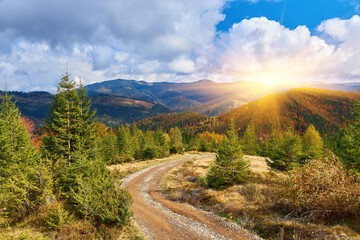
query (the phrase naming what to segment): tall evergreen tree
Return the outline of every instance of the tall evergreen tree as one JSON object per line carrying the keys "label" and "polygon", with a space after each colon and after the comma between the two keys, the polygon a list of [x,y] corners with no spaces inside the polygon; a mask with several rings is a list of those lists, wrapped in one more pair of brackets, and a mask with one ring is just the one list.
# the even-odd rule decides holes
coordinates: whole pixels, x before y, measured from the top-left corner
{"label": "tall evergreen tree", "polygon": [[283,137],[279,139],[280,143],[274,142],[272,143],[276,145],[270,147],[272,150],[269,155],[270,159],[267,160],[268,165],[276,169],[283,171],[290,170],[299,163],[300,158],[302,154],[302,147],[301,138],[295,134],[293,128],[289,128],[284,132]]}
{"label": "tall evergreen tree", "polygon": [[[87,100],[86,93],[81,85],[77,90],[75,83],[69,79],[69,74],[66,74],[60,81],[57,94],[54,98],[47,123],[47,135],[44,139],[44,148],[46,155],[50,157],[57,166],[53,168],[56,182],[55,187],[61,198],[67,200],[73,210],[82,217],[90,219],[98,223],[109,223],[120,224],[128,221],[130,214],[129,208],[131,203],[131,198],[127,191],[122,189],[117,188],[113,178],[102,160],[97,158],[98,154],[93,150],[96,149],[96,136],[98,132],[94,126],[93,114],[90,110],[90,101]],[[65,160],[67,164],[62,164]]]}
{"label": "tall evergreen tree", "polygon": [[123,126],[118,129],[118,142],[119,152],[122,157],[123,157],[128,161],[133,159],[135,155],[135,151],[134,147],[135,147],[131,133],[130,129],[131,128],[127,126]]}
{"label": "tall evergreen tree", "polygon": [[173,128],[175,129],[171,128],[169,133],[170,135],[171,143],[171,147],[170,149],[171,153],[183,153],[184,151],[183,147],[184,148],[182,140],[182,134],[179,128],[177,127]]}
{"label": "tall evergreen tree", "polygon": [[5,207],[5,212],[10,221],[14,221],[22,219],[27,215],[35,211],[41,205],[49,202],[52,194],[51,192],[52,184],[51,176],[45,163],[41,161],[40,154],[34,147],[20,117],[19,112],[11,98],[6,92],[2,99],[0,115],[0,206]]}
{"label": "tall evergreen tree", "polygon": [[253,126],[249,125],[246,129],[246,130],[242,139],[242,144],[244,153],[250,155],[257,155],[259,151],[259,146],[258,139],[256,135],[255,129]]}
{"label": "tall evergreen tree", "polygon": [[304,159],[316,159],[318,160],[322,158],[323,154],[323,142],[319,132],[317,132],[314,126],[310,125],[304,133],[302,143],[303,141],[303,151]]}
{"label": "tall evergreen tree", "polygon": [[360,173],[360,101],[357,101],[354,105],[353,116],[354,118],[352,123],[348,125],[343,134],[342,140],[339,144],[344,148],[339,151],[341,158],[340,158],[344,165],[348,168],[353,170],[358,173]]}
{"label": "tall evergreen tree", "polygon": [[209,187],[220,188],[243,182],[249,176],[250,170],[248,162],[243,159],[242,148],[235,127],[234,121],[231,121],[230,128],[227,132],[227,138],[223,140],[219,147],[215,161],[207,174],[207,182]]}
{"label": "tall evergreen tree", "polygon": [[70,80],[70,76],[67,72],[59,84],[56,96],[55,95],[50,108],[50,114],[47,120],[46,135],[43,139],[44,151],[47,156],[55,163],[59,160],[65,160],[69,165],[81,159],[94,157],[95,137],[92,130],[94,124],[93,117],[95,113],[90,111],[90,101],[86,99],[86,93],[82,85],[80,85],[79,89],[76,89],[76,83],[72,80]]}

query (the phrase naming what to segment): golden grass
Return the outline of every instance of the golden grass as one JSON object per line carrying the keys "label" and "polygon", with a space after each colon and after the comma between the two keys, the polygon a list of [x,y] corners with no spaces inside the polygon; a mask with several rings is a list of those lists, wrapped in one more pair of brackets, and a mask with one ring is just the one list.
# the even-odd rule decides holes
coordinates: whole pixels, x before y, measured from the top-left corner
{"label": "golden grass", "polygon": [[190,154],[186,154],[184,155],[173,155],[169,157],[165,158],[156,159],[152,160],[140,161],[139,160],[125,163],[112,165],[108,166],[108,169],[112,172],[114,176],[121,178],[124,178],[134,173],[146,168],[165,162],[178,159],[188,155]]}
{"label": "golden grass", "polygon": [[186,202],[202,208],[209,211],[215,212],[238,223],[250,231],[267,239],[360,239],[359,235],[352,229],[344,225],[331,226],[318,224],[313,224],[302,221],[302,219],[290,219],[285,217],[276,211],[275,203],[281,200],[278,193],[277,179],[283,175],[272,171],[268,167],[264,157],[244,156],[249,161],[252,175],[245,184],[233,186],[223,190],[215,190],[202,187],[205,175],[215,158],[215,154],[209,158],[190,161],[171,170],[163,179],[161,183],[161,187],[164,194],[171,200]]}

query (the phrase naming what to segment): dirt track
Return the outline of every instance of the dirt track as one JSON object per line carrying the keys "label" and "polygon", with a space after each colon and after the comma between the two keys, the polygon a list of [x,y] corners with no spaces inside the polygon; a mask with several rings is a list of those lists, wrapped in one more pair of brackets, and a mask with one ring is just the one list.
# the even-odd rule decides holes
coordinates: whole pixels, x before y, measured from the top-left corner
{"label": "dirt track", "polygon": [[225,239],[257,239],[257,237],[253,237],[233,223],[227,222],[213,214],[202,211],[191,206],[170,201],[163,197],[160,190],[160,182],[164,175],[173,168],[190,160],[195,157],[199,158],[210,157],[206,155],[192,155],[188,154],[177,160],[163,163],[146,169],[132,175],[124,181],[124,185],[130,192],[133,197],[134,201],[132,208],[136,222],[144,232],[148,239],[160,240],[183,239],[214,239],[218,240]]}

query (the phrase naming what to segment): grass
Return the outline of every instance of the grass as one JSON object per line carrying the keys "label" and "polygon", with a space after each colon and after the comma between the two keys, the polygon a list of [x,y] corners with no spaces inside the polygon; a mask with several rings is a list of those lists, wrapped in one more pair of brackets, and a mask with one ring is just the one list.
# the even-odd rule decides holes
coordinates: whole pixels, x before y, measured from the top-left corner
{"label": "grass", "polygon": [[326,224],[316,223],[299,218],[291,217],[285,213],[277,206],[282,200],[279,193],[279,187],[278,182],[284,175],[270,170],[266,164],[265,159],[260,157],[244,156],[249,160],[252,173],[251,177],[245,184],[233,186],[223,190],[215,190],[205,188],[205,176],[210,164],[215,160],[215,154],[211,157],[206,159],[201,159],[186,163],[172,170],[166,175],[161,184],[162,192],[171,200],[189,203],[196,206],[215,213],[239,224],[246,229],[266,239],[360,239],[359,234],[353,230],[354,228],[345,222],[341,224]]}
{"label": "grass", "polygon": [[189,154],[184,154],[186,155],[173,155],[169,157],[151,160],[147,160],[143,161],[139,160],[134,161],[120,164],[112,165],[108,166],[108,168],[112,173],[115,177],[120,178],[120,179],[125,178],[132,174],[152,166],[165,162],[178,159],[187,155]]}

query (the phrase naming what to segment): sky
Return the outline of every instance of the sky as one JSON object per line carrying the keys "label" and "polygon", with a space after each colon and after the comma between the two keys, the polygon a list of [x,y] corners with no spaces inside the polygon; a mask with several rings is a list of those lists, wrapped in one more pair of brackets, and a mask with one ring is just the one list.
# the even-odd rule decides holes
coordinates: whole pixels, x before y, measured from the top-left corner
{"label": "sky", "polygon": [[57,84],[66,71],[66,65],[73,79],[77,81],[81,78],[85,84],[120,78],[150,81],[188,82],[207,79],[219,82],[238,81],[253,81],[261,83],[274,83],[308,81],[335,82],[360,82],[360,0],[180,0],[102,0],[0,0],[0,89],[4,89],[6,83],[8,90],[27,91],[45,90],[55,93]]}

